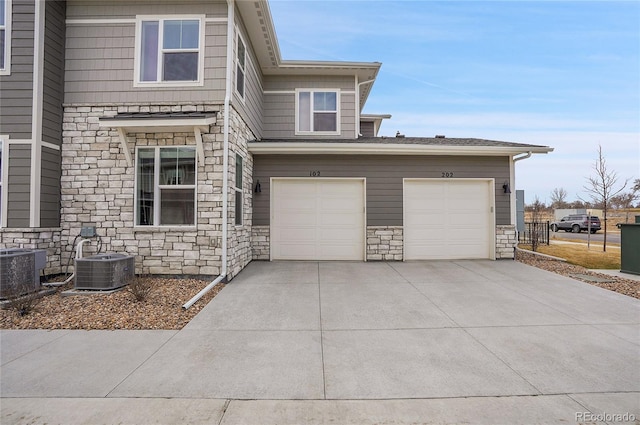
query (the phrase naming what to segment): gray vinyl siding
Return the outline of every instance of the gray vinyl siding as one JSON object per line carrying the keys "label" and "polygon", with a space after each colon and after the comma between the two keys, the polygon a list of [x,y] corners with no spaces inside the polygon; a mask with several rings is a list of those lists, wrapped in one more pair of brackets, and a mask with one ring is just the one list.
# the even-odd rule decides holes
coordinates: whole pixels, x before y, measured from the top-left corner
{"label": "gray vinyl siding", "polygon": [[502,183],[509,178],[509,157],[416,156],[393,156],[373,155],[367,156],[335,155],[255,155],[253,182],[261,181],[261,192],[255,194],[253,201],[253,225],[270,225],[270,177],[309,177],[311,171],[320,172],[320,177],[351,177],[366,178],[367,226],[403,226],[403,178],[441,178],[443,172],[454,173],[455,178],[495,178],[496,225],[510,224],[510,196],[503,194]]}
{"label": "gray vinyl siding", "polygon": [[29,227],[30,221],[30,182],[31,160],[31,144],[10,144],[8,158],[6,164],[8,168],[7,195],[7,227],[14,228]]}
{"label": "gray vinyl siding", "polygon": [[[173,86],[169,87],[134,87],[135,23],[115,23],[68,24],[67,29],[65,85],[65,103],[98,104],[129,103],[137,104],[170,103],[223,102],[225,93],[226,47],[226,22],[205,22],[204,85],[188,87]],[[133,20],[140,15],[205,14],[207,18],[226,18],[226,8],[217,3],[197,1],[183,1],[173,4],[166,2],[69,2],[67,6],[67,19],[109,19],[124,18]]]}
{"label": "gray vinyl siding", "polygon": [[178,1],[174,0],[169,1],[163,0],[107,0],[103,1],[91,0],[67,0],[68,6],[68,13],[67,17],[70,19],[104,19],[108,17],[116,19],[131,18],[137,15],[189,14],[199,14],[206,13],[209,15],[218,15],[226,17],[227,13],[226,1],[194,0],[182,0]]}
{"label": "gray vinyl siding", "polygon": [[9,135],[11,139],[32,139],[32,127],[33,69],[34,39],[34,16],[35,9],[33,0],[14,0],[12,4],[11,65],[11,74],[0,76],[0,92],[1,96],[0,107],[0,134]]}
{"label": "gray vinyl siding", "polygon": [[362,122],[361,120],[360,125],[360,134],[364,137],[374,137],[376,136],[375,131],[375,126],[373,122]]}
{"label": "gray vinyl siding", "polygon": [[60,224],[60,192],[61,162],[60,151],[55,150],[44,147],[42,148],[41,183],[40,218],[40,227],[58,227]]}
{"label": "gray vinyl siding", "polygon": [[42,116],[43,120],[43,141],[60,146],[62,141],[62,123],[64,92],[65,18],[65,1],[47,1],[45,18],[44,59],[43,104]]}
{"label": "gray vinyl siding", "polygon": [[341,132],[338,138],[355,138],[356,115],[355,77],[351,76],[338,77],[330,76],[266,76],[265,80],[264,111],[264,132],[263,138],[269,139],[290,138],[323,138],[328,136],[295,136],[295,90],[304,88],[311,89],[340,89],[340,114]]}
{"label": "gray vinyl siding", "polygon": [[[242,22],[238,22],[238,26],[244,40],[247,54],[245,64],[245,88],[244,99],[242,99],[234,89],[234,105],[257,139],[262,138],[263,130],[263,76],[254,52],[253,46],[249,44],[249,38]],[[235,64],[235,60],[237,53],[237,42],[234,46],[234,64],[232,74],[232,80],[235,89],[237,69]],[[240,14],[236,12],[236,19]]]}

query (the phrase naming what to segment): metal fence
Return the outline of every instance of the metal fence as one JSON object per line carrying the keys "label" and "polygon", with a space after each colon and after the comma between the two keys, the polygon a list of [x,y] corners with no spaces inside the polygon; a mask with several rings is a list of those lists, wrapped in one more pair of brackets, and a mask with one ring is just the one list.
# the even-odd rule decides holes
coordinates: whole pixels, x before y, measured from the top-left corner
{"label": "metal fence", "polygon": [[533,242],[537,242],[537,244],[542,244],[549,245],[549,238],[550,234],[549,225],[549,221],[542,222],[525,222],[525,229],[523,232],[519,232],[518,237],[518,242],[525,244],[532,244]]}

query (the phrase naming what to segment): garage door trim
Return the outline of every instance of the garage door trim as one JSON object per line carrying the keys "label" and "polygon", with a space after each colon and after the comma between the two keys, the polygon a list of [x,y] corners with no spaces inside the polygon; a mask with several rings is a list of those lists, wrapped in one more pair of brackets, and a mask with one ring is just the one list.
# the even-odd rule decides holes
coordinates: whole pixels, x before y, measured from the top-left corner
{"label": "garage door trim", "polygon": [[[406,233],[407,228],[406,187],[406,183],[415,182],[430,182],[435,183],[458,182],[482,182],[487,184],[487,191],[490,210],[487,221],[489,255],[488,259],[495,260],[496,256],[496,212],[495,189],[495,178],[403,178],[403,228]],[[403,242],[403,259],[407,261],[407,251],[406,247],[407,239],[405,235]]]}
{"label": "garage door trim", "polygon": [[366,177],[270,177],[270,191],[269,198],[270,220],[269,255],[270,261],[274,261],[274,239],[273,234],[275,223],[275,198],[277,193],[276,186],[279,181],[301,181],[306,182],[329,181],[349,181],[362,183],[362,213],[361,211],[362,225],[360,239],[362,247],[361,257],[361,261],[366,261],[367,243],[367,218],[366,203]]}

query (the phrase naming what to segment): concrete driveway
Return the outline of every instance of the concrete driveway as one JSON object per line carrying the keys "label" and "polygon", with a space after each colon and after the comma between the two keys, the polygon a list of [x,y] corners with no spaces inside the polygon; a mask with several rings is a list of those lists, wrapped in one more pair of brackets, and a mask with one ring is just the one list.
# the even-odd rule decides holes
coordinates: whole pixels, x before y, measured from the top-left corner
{"label": "concrete driveway", "polygon": [[512,261],[437,261],[396,263],[316,262],[253,262],[181,331],[1,331],[1,423],[154,423],[388,423],[616,423],[615,419],[640,420],[640,301]]}

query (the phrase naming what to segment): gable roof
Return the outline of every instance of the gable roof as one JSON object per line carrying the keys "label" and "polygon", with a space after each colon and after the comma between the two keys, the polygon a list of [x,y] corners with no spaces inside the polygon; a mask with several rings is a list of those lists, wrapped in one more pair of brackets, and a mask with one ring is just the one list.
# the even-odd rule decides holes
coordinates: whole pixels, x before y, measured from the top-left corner
{"label": "gable roof", "polygon": [[362,83],[359,88],[360,108],[362,110],[371,90],[376,77],[382,64],[378,62],[317,61],[287,60],[282,59],[273,21],[267,0],[235,1],[236,6],[242,17],[249,37],[254,48],[254,52],[258,60],[263,75],[353,75],[357,77],[358,83]]}
{"label": "gable roof", "polygon": [[384,155],[388,154],[407,155],[455,155],[488,156],[509,156],[532,153],[547,153],[552,152],[553,148],[546,146],[471,138],[433,138],[411,137],[364,137],[357,139],[320,139],[314,140],[272,139],[250,142],[248,146],[251,153],[256,154],[369,154]]}

